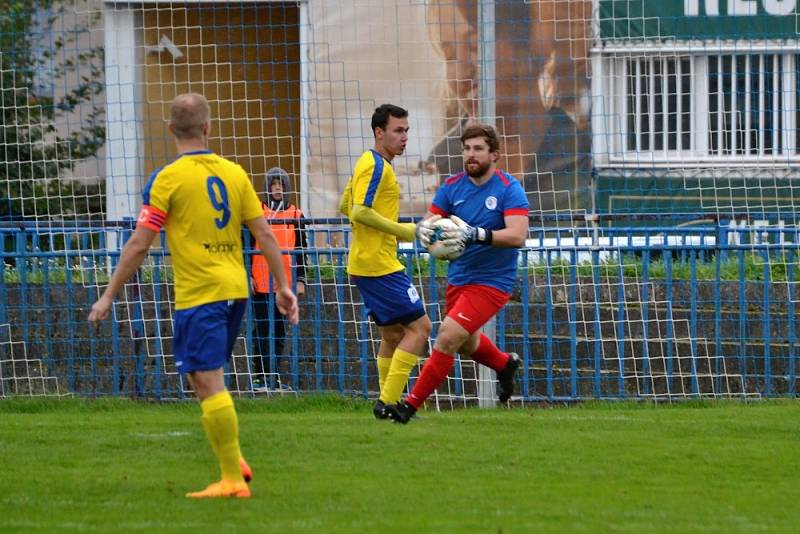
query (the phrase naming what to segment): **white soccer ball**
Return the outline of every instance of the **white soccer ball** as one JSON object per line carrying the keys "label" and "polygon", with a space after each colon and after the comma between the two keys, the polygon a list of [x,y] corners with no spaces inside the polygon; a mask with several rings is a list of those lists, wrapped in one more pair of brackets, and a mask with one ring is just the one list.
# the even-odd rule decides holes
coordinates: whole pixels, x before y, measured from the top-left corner
{"label": "white soccer ball", "polygon": [[458,226],[450,218],[441,218],[433,223],[435,230],[434,235],[428,248],[429,253],[437,259],[448,260],[453,260],[459,257],[462,253],[464,248],[463,245],[449,246],[439,239],[442,232],[453,230],[457,230]]}

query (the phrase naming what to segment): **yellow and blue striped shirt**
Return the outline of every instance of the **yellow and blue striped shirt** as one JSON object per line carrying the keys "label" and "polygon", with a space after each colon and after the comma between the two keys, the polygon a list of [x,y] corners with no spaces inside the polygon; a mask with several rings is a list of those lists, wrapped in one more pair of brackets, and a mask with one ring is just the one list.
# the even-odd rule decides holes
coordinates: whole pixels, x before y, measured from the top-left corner
{"label": "yellow and blue striped shirt", "polygon": [[[363,153],[354,167],[353,175],[347,187],[350,195],[350,209],[354,205],[361,205],[371,208],[384,217],[392,221],[398,221],[400,202],[400,188],[391,163],[386,160],[376,151],[370,150]],[[395,236],[356,222],[351,221],[353,235],[350,247],[347,270],[350,275],[376,277],[396,272],[404,268],[397,258],[397,240]]]}

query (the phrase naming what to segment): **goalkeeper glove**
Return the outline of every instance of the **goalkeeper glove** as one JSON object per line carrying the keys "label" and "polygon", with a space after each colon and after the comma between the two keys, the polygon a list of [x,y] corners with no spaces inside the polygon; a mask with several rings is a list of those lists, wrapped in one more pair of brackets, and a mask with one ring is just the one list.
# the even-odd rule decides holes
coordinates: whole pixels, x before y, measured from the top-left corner
{"label": "goalkeeper glove", "polygon": [[429,247],[435,233],[434,223],[442,217],[438,215],[435,215],[428,219],[420,221],[416,226],[415,233],[416,236],[424,247]]}
{"label": "goalkeeper glove", "polygon": [[471,226],[458,217],[454,215],[449,218],[459,227],[458,233],[454,237],[462,241],[465,246],[474,243],[490,246],[492,242],[492,231],[481,227]]}

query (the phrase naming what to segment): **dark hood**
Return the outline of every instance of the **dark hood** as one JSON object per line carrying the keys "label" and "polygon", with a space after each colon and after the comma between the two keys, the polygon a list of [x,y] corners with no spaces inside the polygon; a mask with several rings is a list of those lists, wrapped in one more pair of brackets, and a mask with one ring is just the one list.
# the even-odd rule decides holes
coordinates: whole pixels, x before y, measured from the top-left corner
{"label": "dark hood", "polygon": [[[267,171],[266,183],[267,191],[267,202],[271,210],[278,211],[285,209],[289,206],[288,195],[290,191],[290,183],[288,173],[283,169],[279,167],[273,167]],[[283,192],[283,200],[275,200],[269,192],[274,181],[280,180]]]}

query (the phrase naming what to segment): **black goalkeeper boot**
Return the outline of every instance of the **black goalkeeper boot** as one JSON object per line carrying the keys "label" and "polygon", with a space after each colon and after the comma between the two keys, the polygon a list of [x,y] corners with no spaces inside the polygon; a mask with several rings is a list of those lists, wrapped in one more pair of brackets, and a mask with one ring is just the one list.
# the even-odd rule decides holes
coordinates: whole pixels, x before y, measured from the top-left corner
{"label": "black goalkeeper boot", "polygon": [[514,393],[514,374],[521,364],[521,360],[518,354],[511,352],[513,353],[509,353],[509,359],[504,369],[497,373],[498,385],[498,395],[500,402],[506,403]]}

